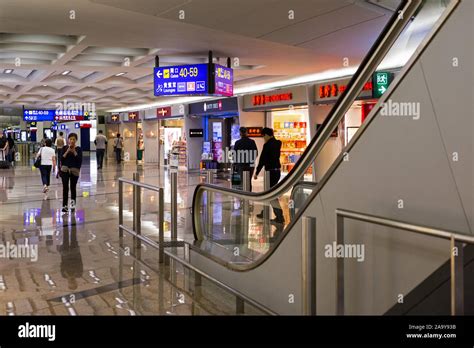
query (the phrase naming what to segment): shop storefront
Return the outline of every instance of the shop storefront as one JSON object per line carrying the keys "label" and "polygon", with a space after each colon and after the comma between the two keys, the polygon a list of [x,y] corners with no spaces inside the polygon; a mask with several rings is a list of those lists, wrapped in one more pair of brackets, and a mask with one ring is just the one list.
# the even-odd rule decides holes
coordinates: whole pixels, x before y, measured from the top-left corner
{"label": "shop storefront", "polygon": [[160,165],[163,165],[172,168],[187,169],[187,144],[185,130],[185,111],[183,105],[172,105],[174,106],[162,107],[155,109],[156,115],[158,122],[159,160]]}
{"label": "shop storefront", "polygon": [[201,152],[201,168],[206,169],[216,169],[224,171],[230,170],[230,163],[222,157],[240,137],[239,132],[240,123],[239,118],[238,99],[235,97],[190,104],[189,107],[189,117],[201,118],[201,128],[203,133],[202,137]]}
{"label": "shop storefront", "polygon": [[136,112],[121,113],[121,123],[119,128],[121,136],[123,139],[123,157],[124,161],[137,161],[138,149],[139,129],[141,129],[141,122],[139,112],[135,111]]}
{"label": "shop storefront", "polygon": [[282,173],[289,173],[306,148],[311,138],[310,127],[310,121],[307,103],[307,89],[304,85],[292,88],[277,90],[244,96],[243,111],[260,111],[265,112],[266,126],[274,129],[274,134],[277,139],[282,141],[282,145],[280,161],[282,166]]}
{"label": "shop storefront", "polygon": [[[365,117],[378,100],[373,97],[373,85],[372,81],[368,81],[364,86],[361,92],[346,114],[343,120],[333,135],[338,137],[341,141],[343,146],[347,145],[347,144],[361,125]],[[336,80],[315,85],[315,90],[314,103],[323,107],[326,106],[325,109],[330,109],[344,91],[351,78]],[[316,124],[317,129],[321,125],[324,119],[320,119]]]}
{"label": "shop storefront", "polygon": [[105,134],[107,138],[108,142],[107,147],[107,157],[111,159],[115,159],[115,156],[113,148],[114,140],[120,132],[119,125],[120,127],[120,115],[118,114],[112,114],[107,116],[106,121],[106,130]]}
{"label": "shop storefront", "polygon": [[[358,130],[378,100],[380,96],[387,88],[394,76],[395,72],[379,72],[374,74],[373,78],[364,85],[362,90],[341,121],[315,162],[316,173],[313,178],[315,181],[319,181],[345,146],[347,145]],[[335,103],[347,87],[351,78],[344,78],[314,85],[313,104],[310,109],[311,117],[317,128],[312,131],[313,137],[330,112]],[[386,78],[386,83],[381,85],[379,76]]]}

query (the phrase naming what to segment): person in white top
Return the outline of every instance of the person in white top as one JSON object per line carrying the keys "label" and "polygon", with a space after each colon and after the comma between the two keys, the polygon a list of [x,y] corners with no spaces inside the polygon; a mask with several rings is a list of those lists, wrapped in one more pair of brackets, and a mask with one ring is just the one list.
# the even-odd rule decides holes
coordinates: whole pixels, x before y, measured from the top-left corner
{"label": "person in white top", "polygon": [[48,192],[50,184],[50,180],[51,170],[53,173],[56,168],[56,155],[55,151],[52,147],[52,139],[45,139],[45,146],[38,151],[37,158],[40,156],[41,158],[41,164],[40,169],[42,182],[44,186],[43,190],[44,194]]}

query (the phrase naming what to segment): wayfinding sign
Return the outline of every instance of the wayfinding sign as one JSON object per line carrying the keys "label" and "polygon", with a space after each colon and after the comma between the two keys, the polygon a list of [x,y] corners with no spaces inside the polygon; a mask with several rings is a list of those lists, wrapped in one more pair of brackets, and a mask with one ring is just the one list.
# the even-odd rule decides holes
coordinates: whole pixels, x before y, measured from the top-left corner
{"label": "wayfinding sign", "polygon": [[374,73],[372,82],[373,86],[372,94],[373,98],[379,98],[385,93],[393,79],[393,74],[389,72],[384,72],[380,71]]}
{"label": "wayfinding sign", "polygon": [[232,69],[216,64],[192,64],[188,65],[161,67],[154,68],[154,96],[187,95],[208,95],[233,96],[233,73]]}

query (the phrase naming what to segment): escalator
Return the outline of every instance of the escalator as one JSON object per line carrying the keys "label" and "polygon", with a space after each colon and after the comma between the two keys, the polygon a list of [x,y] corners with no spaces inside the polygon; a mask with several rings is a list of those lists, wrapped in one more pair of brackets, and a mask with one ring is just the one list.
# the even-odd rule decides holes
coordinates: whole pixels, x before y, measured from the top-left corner
{"label": "escalator", "polygon": [[[323,124],[290,174],[271,190],[260,193],[247,193],[206,184],[198,185],[193,197],[193,225],[196,240],[191,248],[190,263],[280,314],[301,314],[305,311],[304,241],[302,237],[303,217],[315,218],[314,232],[316,249],[316,302],[317,314],[335,315],[337,298],[336,279],[337,259],[327,252],[336,242],[335,211],[341,208],[471,235],[474,212],[472,194],[472,113],[467,106],[472,94],[472,66],[458,62],[472,62],[472,50],[453,38],[465,31],[471,20],[473,7],[470,1],[415,1],[402,1]],[[346,221],[344,244],[359,246],[364,250],[363,258],[346,258],[344,262],[345,314],[409,314],[409,310],[396,312],[397,304],[416,301],[413,294],[430,281],[429,277],[443,267],[449,257],[446,241],[355,221]],[[366,82],[403,38],[401,34],[426,20],[428,15],[435,23],[419,45],[396,79],[375,106],[363,124],[318,183],[300,184],[304,174],[324,149],[332,132],[339,124]],[[270,223],[272,207],[284,209],[286,224],[282,225]],[[410,112],[402,114],[386,108],[397,105]],[[433,15],[433,3],[443,6],[443,10]],[[255,217],[261,210],[264,220]]]}

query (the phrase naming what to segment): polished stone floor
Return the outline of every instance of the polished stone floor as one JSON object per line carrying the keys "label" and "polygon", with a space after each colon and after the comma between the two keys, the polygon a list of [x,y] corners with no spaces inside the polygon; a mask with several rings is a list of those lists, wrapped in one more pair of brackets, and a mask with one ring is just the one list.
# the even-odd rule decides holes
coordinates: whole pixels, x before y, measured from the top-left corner
{"label": "polished stone floor", "polygon": [[[14,169],[0,170],[0,229],[3,251],[7,245],[24,246],[37,251],[37,259],[33,258],[33,250],[29,256],[0,253],[0,315],[204,315],[235,314],[236,308],[234,296],[204,279],[196,284],[194,274],[171,260],[167,266],[159,265],[156,250],[145,245],[139,250],[133,249],[132,236],[126,235],[120,242],[118,231],[118,177],[132,178],[134,171],[139,173],[140,181],[165,187],[165,238],[169,240],[170,203],[169,172],[154,165],[138,165],[134,163],[116,164],[109,161],[100,172],[96,168],[95,156],[85,156],[77,193],[77,207],[74,213],[64,215],[60,212],[62,189],[60,180],[52,176],[50,192],[43,194],[39,171],[30,165],[17,165]],[[190,215],[193,191],[196,185],[204,181],[204,177],[197,173],[180,172],[178,176],[178,238],[188,241],[194,240]],[[145,191],[142,197],[142,233],[157,240],[157,198],[156,193]],[[124,201],[124,221],[131,226],[131,212],[132,192],[130,187],[125,186]],[[246,305],[245,314],[259,314],[256,310]],[[216,184],[229,186],[228,180],[217,180]],[[177,249],[178,254],[184,251]]]}

